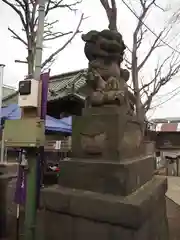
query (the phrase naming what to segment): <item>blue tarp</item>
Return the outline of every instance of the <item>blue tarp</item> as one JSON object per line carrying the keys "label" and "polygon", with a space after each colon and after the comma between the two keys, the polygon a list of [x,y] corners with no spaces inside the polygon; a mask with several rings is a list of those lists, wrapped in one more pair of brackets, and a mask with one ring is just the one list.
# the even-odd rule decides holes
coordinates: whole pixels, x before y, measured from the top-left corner
{"label": "blue tarp", "polygon": [[65,124],[71,127],[72,127],[72,117],[65,117],[67,118],[62,118],[61,121]]}
{"label": "blue tarp", "polygon": [[2,110],[1,117],[3,117],[9,120],[11,120],[20,119],[21,115],[21,110],[17,104],[11,104],[7,107],[3,107]]}
{"label": "blue tarp", "polygon": [[[71,117],[61,119],[57,119],[47,115],[45,124],[46,126],[46,130],[53,131],[64,132],[71,133],[72,131],[72,122]],[[20,107],[16,104],[11,104],[7,107],[2,108],[2,113],[1,117],[3,117],[8,120],[11,120],[20,119],[21,115],[21,111]]]}
{"label": "blue tarp", "polygon": [[70,125],[65,124],[61,119],[56,119],[52,117],[47,115],[46,118],[46,129],[50,131],[55,131],[66,132],[71,133],[72,131],[72,126]]}

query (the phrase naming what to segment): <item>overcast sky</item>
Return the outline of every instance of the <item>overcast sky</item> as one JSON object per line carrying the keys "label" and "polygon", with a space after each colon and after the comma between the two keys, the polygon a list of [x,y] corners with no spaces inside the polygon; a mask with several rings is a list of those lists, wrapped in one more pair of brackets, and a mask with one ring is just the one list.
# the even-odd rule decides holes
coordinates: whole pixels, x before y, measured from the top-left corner
{"label": "overcast sky", "polygon": [[[21,35],[21,27],[19,19],[15,13],[7,6],[0,1],[0,28],[1,32],[0,45],[0,63],[4,63],[6,65],[4,75],[4,83],[16,87],[18,83],[27,73],[27,68],[26,64],[14,63],[15,59],[21,60],[25,60],[26,56],[26,48],[19,42],[11,38],[11,34],[8,30],[8,26],[15,30]],[[98,0],[84,0],[84,1],[76,15],[64,10],[56,11],[50,18],[53,20],[59,19],[58,31],[67,31],[75,29],[80,18],[81,12],[84,12],[85,15],[90,17],[84,21],[81,27],[82,32],[86,32],[93,29],[100,30],[107,28],[108,23],[105,13]],[[79,34],[66,49],[60,53],[56,61],[51,70],[51,75],[57,74],[80,69],[86,68],[88,63],[84,55],[83,50],[84,44]],[[118,14],[118,27],[123,36],[125,43],[129,46],[131,46],[132,40],[132,32],[136,23],[136,19],[128,9],[122,4],[120,0],[117,0]],[[167,101],[167,103],[160,106],[154,111],[148,114],[154,117],[164,117],[168,116],[175,117],[180,117],[180,109],[179,105],[180,101],[180,96],[177,94],[171,101]],[[157,33],[163,28],[166,20],[170,13],[165,14],[158,10],[154,10],[149,13],[147,24],[151,29]],[[165,101],[172,96],[167,94],[169,92],[178,87],[180,87],[180,78],[176,78],[171,82],[158,94],[163,97],[160,101]],[[48,56],[51,52],[61,46],[66,39],[65,37],[60,40],[57,40],[46,46],[44,53],[44,58]],[[148,79],[150,71],[154,64],[156,64],[157,60],[157,55],[152,57],[144,74]],[[142,57],[148,47],[150,42],[154,38],[150,32],[149,37],[141,50],[141,55]],[[171,7],[176,9],[178,0],[163,0],[163,6],[167,6],[168,2],[171,2]],[[138,1],[136,0],[131,0],[132,5]],[[153,105],[158,105],[157,100]],[[162,5],[162,0],[158,0]],[[73,0],[69,0],[69,2],[73,2]],[[158,58],[161,58],[161,53]],[[128,4],[129,0],[126,0]]]}

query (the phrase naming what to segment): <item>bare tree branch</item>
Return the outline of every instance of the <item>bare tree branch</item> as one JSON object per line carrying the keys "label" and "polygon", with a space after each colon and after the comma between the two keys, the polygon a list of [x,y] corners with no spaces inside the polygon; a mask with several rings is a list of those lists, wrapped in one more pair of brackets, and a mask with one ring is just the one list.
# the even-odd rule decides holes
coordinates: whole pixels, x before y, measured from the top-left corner
{"label": "bare tree branch", "polygon": [[47,16],[48,12],[54,9],[61,8],[67,8],[72,11],[77,11],[76,7],[75,9],[74,7],[75,7],[83,1],[81,0],[80,0],[70,4],[62,4],[63,2],[63,0],[56,1],[52,0],[49,0],[48,5],[47,3],[46,14]]}
{"label": "bare tree branch", "polygon": [[161,47],[165,45],[166,44],[162,43],[162,39],[165,40],[165,39],[168,35],[172,28],[172,26],[168,27],[170,26],[166,26],[156,37],[148,52],[145,57],[138,66],[138,71],[139,71],[143,68],[145,64],[148,60],[152,53],[155,49]]}
{"label": "bare tree branch", "polygon": [[8,30],[13,34],[13,38],[14,38],[20,41],[25,45],[27,46],[28,45],[26,41],[24,40],[16,33],[9,27],[8,26]]}
{"label": "bare tree branch", "polygon": [[170,24],[176,24],[177,23],[178,25],[180,18],[180,8],[178,8],[176,12],[175,10],[175,12],[172,16],[169,21]]}
{"label": "bare tree branch", "polygon": [[[168,56],[159,67],[159,69],[157,69],[155,73],[154,82],[152,80],[149,86],[153,83],[153,87],[151,91],[149,91],[147,98],[143,105],[147,112],[150,108],[150,106],[154,96],[158,93],[161,88],[170,81],[173,77],[177,75],[177,74],[180,70],[180,60],[178,55],[173,52]],[[163,67],[167,69],[169,70],[163,75]]]}
{"label": "bare tree branch", "polygon": [[[37,0],[3,0],[3,2],[9,6],[19,17],[21,21],[22,25],[22,31],[24,31],[26,35],[26,40],[9,27],[9,31],[13,34],[13,38],[14,38],[22,42],[27,48],[28,54],[27,58],[28,68],[28,74],[33,75],[34,71],[34,63],[36,48],[36,35],[38,19],[38,5],[39,5]],[[79,29],[74,33],[74,35],[72,31],[62,32],[55,29],[54,25],[58,23],[58,20],[51,22],[48,20],[48,16],[49,12],[58,9],[68,9],[76,13],[78,4],[82,2],[82,0],[76,0],[69,4],[64,4],[64,0],[46,0],[46,6],[45,15],[46,17],[44,29],[44,40],[47,41],[54,40],[67,35],[73,34],[72,36],[67,43],[65,43],[62,47],[49,57],[50,64],[52,64],[55,56],[68,45],[69,42],[71,42],[75,35],[80,32]],[[47,65],[49,63],[46,61]]]}
{"label": "bare tree branch", "polygon": [[164,12],[165,12],[165,9],[159,5],[155,2],[154,5],[158,8]]}
{"label": "bare tree branch", "polygon": [[[132,80],[134,88],[134,93],[136,100],[136,109],[137,117],[139,121],[143,122],[144,118],[144,112],[142,108],[142,104],[140,95],[139,86],[138,74],[139,72],[138,65],[137,52],[142,42],[143,36],[144,33],[142,29],[143,27],[143,21],[152,5],[154,4],[155,0],[151,0],[149,4],[147,3],[150,1],[144,0],[140,0],[141,8],[141,12],[139,16],[135,13],[133,14],[138,18],[138,22],[134,32],[133,35],[133,39],[132,58]],[[122,0],[125,4],[126,4],[124,0]],[[138,38],[138,37],[140,33],[140,38]]]}
{"label": "bare tree branch", "polygon": [[66,36],[73,33],[74,32],[70,31],[65,33],[60,32],[52,33],[46,33],[46,35],[44,37],[44,41],[47,41],[56,39],[61,37]]}
{"label": "bare tree branch", "polygon": [[21,21],[24,28],[26,28],[26,23],[22,12],[13,4],[8,0],[3,0],[1,1],[5,3],[6,4],[10,6],[8,7],[11,7],[17,14],[20,18]]}
{"label": "bare tree branch", "polygon": [[30,21],[31,26],[29,27],[31,27],[31,31],[34,31],[34,29],[37,23],[36,20],[37,5],[38,2],[36,1],[31,0],[32,7],[31,22]]}
{"label": "bare tree branch", "polygon": [[61,52],[74,38],[79,32],[79,29],[82,22],[84,18],[84,14],[82,14],[80,20],[76,29],[71,37],[63,46],[58,49],[47,58],[42,64],[42,68],[44,68],[48,62],[51,62],[58,53],[59,55],[59,52]]}
{"label": "bare tree branch", "polygon": [[139,90],[141,91],[147,88],[149,89],[151,85],[155,83],[156,81],[157,83],[157,79],[160,75],[162,71],[164,66],[165,66],[172,56],[172,54],[171,54],[163,60],[161,64],[157,65],[157,67],[156,67],[154,76],[150,82],[143,85],[142,84],[142,88]]}
{"label": "bare tree branch", "polygon": [[106,12],[109,22],[109,29],[112,30],[118,31],[117,30],[117,13],[116,2],[115,0],[111,0],[111,8],[108,1],[110,0],[100,0],[100,1]]}
{"label": "bare tree branch", "polygon": [[47,41],[56,39],[61,37],[66,36],[73,33],[72,31],[66,32],[65,33],[61,32],[55,32],[53,29],[55,24],[59,23],[59,20],[55,20],[57,21],[50,22],[45,21],[44,28],[44,41]]}
{"label": "bare tree branch", "polygon": [[159,40],[163,33],[163,31],[161,31],[158,36],[154,41],[154,42],[148,52],[143,61],[137,66],[139,72],[141,70],[151,55],[154,50],[159,46]]}
{"label": "bare tree branch", "polygon": [[143,30],[143,28],[140,28],[140,36],[138,37],[137,35],[137,50],[138,50],[142,43],[142,41],[146,32],[147,32],[147,29]]}
{"label": "bare tree branch", "polygon": [[[149,11],[153,6],[158,8],[164,12],[164,9],[158,5],[157,6],[156,0],[139,0],[141,8],[141,13],[138,15],[133,8],[129,7],[125,0],[121,0],[130,10],[136,17],[138,21],[133,36],[133,44],[131,57],[131,65],[128,64],[128,68],[131,69],[132,75],[132,79],[135,97],[136,97],[136,106],[137,116],[143,109],[144,113],[150,108],[150,106],[153,98],[161,88],[163,86],[169,81],[176,75],[179,68],[179,63],[178,65],[179,58],[174,59],[174,55],[180,56],[174,53],[177,53],[176,49],[171,48],[173,53],[169,56],[165,57],[165,58],[161,63],[157,65],[156,69],[154,71],[154,75],[149,82],[144,84],[139,74],[142,69],[144,69],[145,65],[148,61],[152,54],[156,49],[166,45],[167,39],[165,38],[169,37],[169,34],[172,29],[172,23],[167,25],[159,34],[153,34],[155,38],[150,48],[147,52],[144,58],[140,61],[138,57],[138,49],[139,51],[144,42],[144,35],[148,29],[152,34],[153,32],[144,22],[144,21]],[[125,58],[126,63],[130,62]],[[146,27],[146,31],[142,30]]]}

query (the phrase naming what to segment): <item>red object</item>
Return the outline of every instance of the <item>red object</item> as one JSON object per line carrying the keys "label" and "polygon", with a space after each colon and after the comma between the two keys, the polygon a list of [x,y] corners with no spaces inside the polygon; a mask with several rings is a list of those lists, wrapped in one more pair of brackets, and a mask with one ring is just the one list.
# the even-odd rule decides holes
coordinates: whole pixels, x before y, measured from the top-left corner
{"label": "red object", "polygon": [[156,131],[161,132],[180,132],[180,123],[157,123],[156,126]]}
{"label": "red object", "polygon": [[164,123],[161,128],[161,131],[172,132],[176,132],[177,131],[178,123]]}
{"label": "red object", "polygon": [[55,170],[56,172],[60,172],[60,168],[57,167]]}

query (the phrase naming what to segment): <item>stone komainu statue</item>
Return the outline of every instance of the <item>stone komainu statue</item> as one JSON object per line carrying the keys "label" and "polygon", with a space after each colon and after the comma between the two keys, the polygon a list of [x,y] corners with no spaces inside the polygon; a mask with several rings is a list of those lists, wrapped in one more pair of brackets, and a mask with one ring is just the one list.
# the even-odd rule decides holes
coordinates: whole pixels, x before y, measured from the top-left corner
{"label": "stone komainu statue", "polygon": [[[91,90],[89,98],[90,104],[93,106],[98,106],[108,104],[116,104],[121,105],[126,104],[131,112],[133,111],[132,94],[128,91],[126,82],[127,82],[129,78],[129,74],[128,70],[121,68],[121,64],[123,60],[124,52],[126,47],[123,41],[122,36],[119,32],[107,30],[100,31],[102,32],[95,31],[91,31],[86,34],[82,34],[82,38],[85,42],[84,52],[89,62],[87,82]],[[129,96],[132,96],[130,101]]]}

